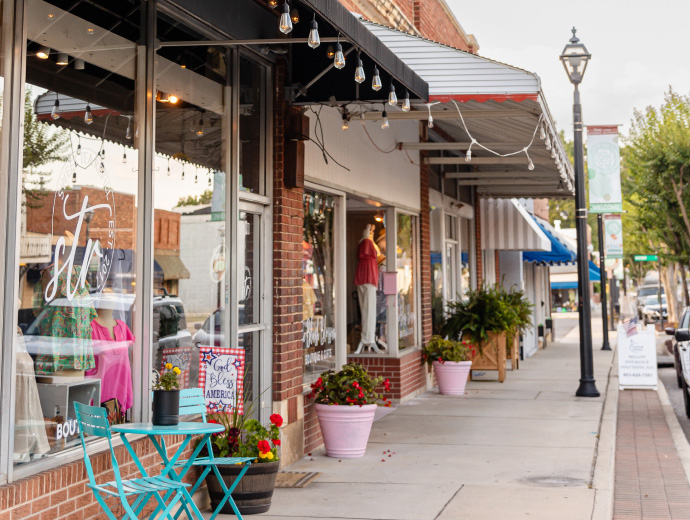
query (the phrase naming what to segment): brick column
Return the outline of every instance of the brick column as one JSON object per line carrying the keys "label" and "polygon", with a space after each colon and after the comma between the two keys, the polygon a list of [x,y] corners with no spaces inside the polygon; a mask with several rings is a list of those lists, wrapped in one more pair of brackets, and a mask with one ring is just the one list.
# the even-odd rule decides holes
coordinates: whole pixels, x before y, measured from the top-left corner
{"label": "brick column", "polygon": [[[430,214],[429,191],[429,166],[425,161],[428,153],[421,150],[420,155],[420,266],[421,278],[420,282],[421,306],[421,336],[423,346],[430,339],[433,331],[432,318],[432,308],[430,250]],[[428,128],[426,122],[420,122],[420,141],[424,142],[428,141]]]}
{"label": "brick column", "polygon": [[474,216],[475,227],[476,261],[477,285],[479,288],[483,282],[483,265],[482,252],[481,229],[480,205],[481,201],[480,197],[475,197]]}
{"label": "brick column", "polygon": [[284,166],[285,120],[289,108],[284,98],[285,74],[285,65],[281,63],[275,66],[273,130],[274,151],[273,192],[273,336],[273,391],[274,411],[282,414],[289,425],[283,430],[282,462],[286,465],[298,459],[303,454],[303,414],[302,391],[304,364],[302,342],[302,277],[303,192],[301,188],[292,189],[285,187],[283,179]]}

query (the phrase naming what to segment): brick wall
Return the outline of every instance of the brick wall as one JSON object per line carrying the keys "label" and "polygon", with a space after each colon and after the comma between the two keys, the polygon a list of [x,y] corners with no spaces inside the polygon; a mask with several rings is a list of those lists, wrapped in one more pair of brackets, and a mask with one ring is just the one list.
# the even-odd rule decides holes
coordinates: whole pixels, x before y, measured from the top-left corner
{"label": "brick wall", "polygon": [[180,247],[180,230],[181,214],[164,210],[156,209],[154,212],[154,249],[159,250],[168,250],[179,251]]}
{"label": "brick wall", "polygon": [[497,283],[500,283],[501,281],[500,269],[499,252],[500,251],[496,250],[494,252],[495,260],[494,258],[495,266],[495,279]]}
{"label": "brick wall", "polygon": [[386,398],[399,401],[419,390],[426,386],[426,379],[423,366],[421,362],[421,351],[417,349],[407,353],[403,351],[402,355],[398,358],[386,357],[356,357],[348,358],[348,362],[356,361],[364,366],[373,377],[382,376],[390,380],[390,392],[385,393]]}
{"label": "brick wall", "polygon": [[[83,460],[64,465],[0,487],[0,520],[108,520],[95,500],[93,492],[87,487],[88,479]],[[160,457],[152,443],[147,439],[142,439],[132,443],[136,453],[146,470],[156,474],[160,472]],[[90,456],[97,483],[103,483],[114,479],[109,450]],[[136,478],[140,476],[135,464],[122,445],[114,450],[118,461],[122,478]],[[182,441],[183,437],[167,437],[168,454],[171,458]],[[125,512],[111,499],[109,503],[113,512],[120,518]],[[198,477],[198,471],[189,471],[185,481],[190,482]],[[185,451],[183,457],[191,455],[194,447],[190,446]],[[146,515],[153,510],[154,503],[145,509]]]}
{"label": "brick wall", "polygon": [[[420,250],[421,294],[421,337],[423,346],[431,337],[433,332],[432,311],[430,248],[431,225],[430,220],[429,185],[429,173],[430,167],[425,161],[428,154],[422,150],[420,154]],[[428,128],[426,122],[420,122],[420,141],[425,143],[428,139]]]}
{"label": "brick wall", "polygon": [[285,118],[288,113],[288,108],[284,99],[285,67],[282,63],[275,67],[274,104],[274,126],[273,229],[273,282],[273,401],[291,400],[288,406],[288,423],[293,423],[297,418],[296,397],[302,393],[303,369],[302,279],[303,189],[288,189],[283,183]]}
{"label": "brick wall", "polygon": [[481,221],[480,200],[477,196],[475,199],[474,212],[475,238],[476,267],[477,287],[480,287],[483,282],[483,259],[482,254],[481,231]]}

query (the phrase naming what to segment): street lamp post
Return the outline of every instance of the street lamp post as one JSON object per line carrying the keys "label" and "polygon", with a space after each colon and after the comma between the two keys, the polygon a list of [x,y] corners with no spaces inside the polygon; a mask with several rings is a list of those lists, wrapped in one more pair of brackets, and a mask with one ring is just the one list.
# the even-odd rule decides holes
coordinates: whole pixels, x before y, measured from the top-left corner
{"label": "street lamp post", "polygon": [[600,259],[600,275],[601,297],[603,331],[603,345],[601,350],[610,351],[611,349],[609,342],[607,310],[607,276],[605,266],[604,228],[603,215],[604,214],[600,213],[597,215],[598,223],[598,235]]}
{"label": "street lamp post", "polygon": [[573,36],[565,47],[560,57],[570,81],[574,86],[573,122],[574,126],[574,153],[576,222],[577,242],[578,292],[578,310],[580,346],[580,365],[581,371],[580,384],[575,396],[586,397],[598,397],[600,394],[596,387],[593,372],[593,364],[588,259],[587,236],[587,214],[585,198],[583,139],[582,135],[583,129],[579,88],[589,60],[591,56],[585,47],[576,36],[576,29],[572,28]]}

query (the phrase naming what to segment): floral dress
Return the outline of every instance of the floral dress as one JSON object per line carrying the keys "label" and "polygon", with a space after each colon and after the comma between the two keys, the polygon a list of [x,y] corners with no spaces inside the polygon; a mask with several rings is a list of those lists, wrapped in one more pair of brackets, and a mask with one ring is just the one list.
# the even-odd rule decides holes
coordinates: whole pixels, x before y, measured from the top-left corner
{"label": "floral dress", "polygon": [[[37,282],[34,288],[33,305],[35,314],[41,318],[38,328],[41,337],[45,340],[45,347],[36,358],[36,374],[50,374],[62,370],[88,370],[96,367],[91,340],[92,331],[91,322],[98,316],[92,303],[85,304],[82,300],[89,297],[90,284],[85,281],[85,286],[78,289],[71,302],[67,300],[66,291],[67,272],[63,271],[59,276],[58,287],[55,297],[49,305],[45,300],[45,290],[42,279]],[[75,266],[71,274],[70,285],[72,289],[77,286],[81,271],[81,266]],[[55,267],[50,270],[53,275]]]}

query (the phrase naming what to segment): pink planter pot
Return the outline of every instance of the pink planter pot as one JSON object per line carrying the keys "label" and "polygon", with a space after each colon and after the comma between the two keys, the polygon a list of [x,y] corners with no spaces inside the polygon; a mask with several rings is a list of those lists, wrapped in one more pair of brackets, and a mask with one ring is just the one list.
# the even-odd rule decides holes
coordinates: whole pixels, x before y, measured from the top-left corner
{"label": "pink planter pot", "polygon": [[455,362],[447,361],[443,363],[434,360],[433,364],[438,384],[440,394],[447,395],[464,395],[466,385],[472,362],[473,361]]}
{"label": "pink planter pot", "polygon": [[327,455],[336,458],[353,458],[362,457],[365,453],[377,406],[376,404],[360,406],[350,406],[336,405],[332,406],[320,404],[315,404],[316,410],[325,445]]}

